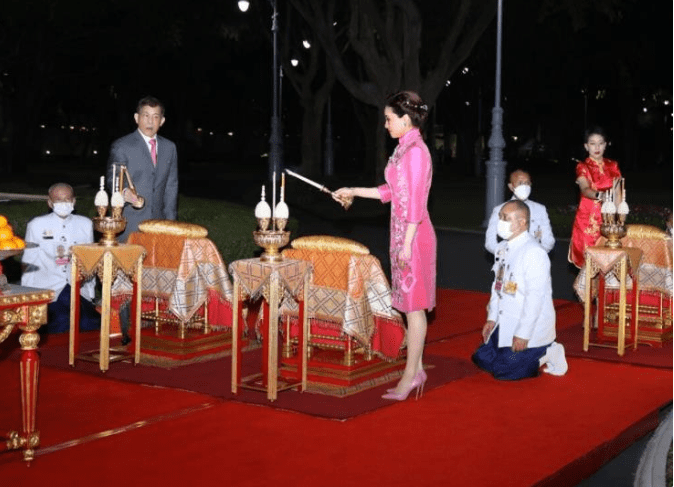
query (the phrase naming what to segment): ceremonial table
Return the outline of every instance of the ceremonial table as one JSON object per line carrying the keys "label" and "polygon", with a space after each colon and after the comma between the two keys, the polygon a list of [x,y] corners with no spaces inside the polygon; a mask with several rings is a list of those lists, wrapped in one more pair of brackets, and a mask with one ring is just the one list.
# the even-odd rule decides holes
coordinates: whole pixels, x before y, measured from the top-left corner
{"label": "ceremonial table", "polygon": [[599,274],[597,297],[597,335],[600,340],[604,339],[604,322],[605,288],[607,277],[611,275],[617,278],[619,286],[618,321],[617,352],[620,356],[624,355],[625,345],[627,304],[626,294],[629,286],[628,275],[631,279],[631,296],[632,302],[637,304],[631,307],[630,332],[630,340],[634,348],[637,349],[639,310],[638,312],[639,287],[638,270],[643,254],[640,249],[631,247],[611,248],[600,246],[586,248],[585,254],[585,267],[576,280],[584,280],[578,287],[584,289],[583,297],[584,305],[584,327],[583,350],[588,351],[589,345],[598,346],[608,346],[602,343],[590,343],[590,330],[592,299],[592,279]]}
{"label": "ceremonial table", "polygon": [[[145,253],[144,246],[121,244],[111,246],[90,244],[72,246],[70,331],[69,344],[69,365],[74,366],[75,358],[99,362],[100,370],[104,372],[108,370],[110,362],[123,360],[132,357],[125,353],[110,355],[110,305],[113,281],[120,275],[131,276],[133,283],[132,317],[135,325],[133,334],[134,352],[132,356],[136,365],[140,359],[140,343],[142,275],[143,260]],[[93,354],[79,354],[79,319],[80,285],[81,281],[96,274],[102,282],[102,299],[100,345],[98,352]]]}
{"label": "ceremonial table", "polygon": [[[209,333],[211,325],[226,327],[231,327],[231,309],[232,287],[225,265],[217,248],[210,239],[203,237],[188,237],[157,233],[135,232],[129,236],[129,243],[143,246],[147,252],[143,269],[143,295],[163,304],[170,314],[161,314],[157,308],[145,311],[142,318],[154,320],[157,328],[161,322],[176,323],[180,326],[180,337],[185,338],[185,328],[193,323],[203,324],[203,333]],[[115,285],[115,293],[129,293],[131,286],[123,287],[127,281],[120,279]],[[203,316],[197,312],[203,307]]]}
{"label": "ceremonial table", "polygon": [[[309,248],[289,248],[282,251],[285,257],[311,262],[313,266],[313,281],[309,291],[308,312],[311,325],[309,332],[309,355],[313,345],[331,347],[331,343],[345,342],[344,364],[351,365],[355,362],[351,344],[353,340],[365,350],[365,356],[369,360],[373,352],[389,359],[398,358],[406,333],[402,318],[392,306],[391,289],[378,259],[368,253],[339,250],[332,251]],[[297,314],[297,304],[291,300],[284,300],[281,307],[283,316],[289,318],[290,328],[287,340],[296,335],[295,326]]]}
{"label": "ceremonial table", "polygon": [[37,351],[39,339],[38,328],[47,322],[47,306],[54,296],[54,291],[11,285],[3,285],[0,291],[0,343],[4,341],[16,326],[22,331],[19,340],[21,347],[21,354],[20,365],[22,428],[21,433],[13,431],[8,434],[7,449],[13,449],[24,448],[23,455],[24,460],[31,461],[34,457],[34,450],[39,444],[40,440],[39,431],[36,431],[36,412],[38,395],[39,355]]}
{"label": "ceremonial table", "polygon": [[[307,341],[308,323],[305,307],[308,300],[308,292],[312,276],[312,265],[307,262],[288,259],[278,262],[266,262],[259,259],[245,259],[231,263],[229,268],[234,284],[232,338],[232,362],[231,391],[236,394],[239,387],[266,391],[269,401],[276,400],[278,391],[300,386],[301,391],[306,390],[307,380]],[[241,301],[246,297],[254,300],[261,297],[264,299],[263,312],[266,323],[262,326],[263,342],[266,342],[267,351],[263,354],[262,373],[242,382],[241,375],[242,347],[241,342],[242,332],[239,328],[239,312]],[[302,325],[298,347],[298,352],[301,356],[301,363],[294,381],[290,380],[279,387],[278,380],[278,334],[279,308],[283,297],[291,297],[300,302],[300,321]],[[262,378],[262,386],[256,385],[257,376]]]}

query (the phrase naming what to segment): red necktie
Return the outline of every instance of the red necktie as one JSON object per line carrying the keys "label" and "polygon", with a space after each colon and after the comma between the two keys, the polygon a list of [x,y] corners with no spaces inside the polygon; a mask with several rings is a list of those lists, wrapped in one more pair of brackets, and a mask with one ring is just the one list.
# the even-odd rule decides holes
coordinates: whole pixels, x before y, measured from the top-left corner
{"label": "red necktie", "polygon": [[150,139],[149,142],[151,146],[151,156],[154,166],[158,165],[157,164],[156,139]]}

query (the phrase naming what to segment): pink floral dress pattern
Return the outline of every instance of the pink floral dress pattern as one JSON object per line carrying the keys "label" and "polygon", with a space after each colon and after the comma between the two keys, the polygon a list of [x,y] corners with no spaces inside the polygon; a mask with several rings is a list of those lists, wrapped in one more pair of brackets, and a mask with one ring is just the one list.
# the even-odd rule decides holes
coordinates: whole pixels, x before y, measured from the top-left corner
{"label": "pink floral dress pattern", "polygon": [[[436,289],[436,236],[428,212],[427,205],[432,177],[432,163],[429,151],[420,134],[419,130],[415,128],[408,132],[399,139],[398,145],[389,160],[385,170],[386,183],[378,187],[382,203],[391,202],[390,246],[392,286],[392,303],[395,308],[406,313],[425,309],[430,310],[435,307]],[[399,256],[403,248],[408,223],[418,224],[412,244],[412,255],[409,262],[402,261]]]}

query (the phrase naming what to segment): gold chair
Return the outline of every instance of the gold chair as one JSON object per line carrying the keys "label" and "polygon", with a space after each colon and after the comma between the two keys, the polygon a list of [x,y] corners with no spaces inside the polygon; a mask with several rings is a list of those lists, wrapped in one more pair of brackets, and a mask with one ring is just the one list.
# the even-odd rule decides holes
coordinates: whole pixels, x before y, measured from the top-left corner
{"label": "gold chair", "polygon": [[[352,366],[356,361],[356,354],[361,354],[363,360],[370,361],[375,353],[389,359],[397,358],[405,337],[405,331],[401,315],[391,307],[391,289],[379,262],[363,244],[347,239],[320,235],[297,238],[291,244],[291,248],[283,250],[282,255],[287,258],[309,261],[313,264],[313,281],[309,293],[308,315],[310,320],[309,337],[309,353],[311,358],[313,348],[339,350],[343,352],[342,364]],[[291,300],[282,302],[281,313],[285,326],[284,357],[290,356],[297,336],[297,305]]]}
{"label": "gold chair", "polygon": [[129,242],[146,247],[147,253],[144,263],[143,284],[143,320],[153,321],[157,335],[165,324],[177,326],[179,338],[184,340],[189,329],[195,329],[204,334],[210,333],[212,326],[231,327],[231,306],[232,287],[225,265],[215,245],[206,236],[208,231],[202,226],[164,220],[148,220],[140,224],[139,231],[129,235]]}
{"label": "gold chair", "polygon": [[[672,239],[666,232],[654,226],[637,224],[626,225],[626,236],[621,240],[624,247],[635,247],[643,250],[643,257],[639,268],[638,325],[638,342],[658,347],[672,338]],[[614,287],[607,283],[605,294],[605,321],[607,335],[617,335],[618,298],[618,292]],[[627,307],[627,315],[629,318],[633,304],[628,296]],[[597,245],[601,245],[604,240],[600,240]]]}

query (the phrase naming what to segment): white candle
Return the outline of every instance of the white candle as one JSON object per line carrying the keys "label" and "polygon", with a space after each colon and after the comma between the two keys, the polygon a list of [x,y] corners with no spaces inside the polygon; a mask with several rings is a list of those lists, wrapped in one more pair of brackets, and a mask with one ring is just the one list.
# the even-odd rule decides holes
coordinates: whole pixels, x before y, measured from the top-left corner
{"label": "white candle", "polygon": [[106,177],[102,176],[100,178],[100,190],[104,190],[104,184],[105,178]]}
{"label": "white candle", "polygon": [[280,201],[284,201],[284,197],[285,179],[285,173],[282,173],[281,184],[281,190]]}
{"label": "white candle", "polygon": [[276,196],[276,173],[277,172],[273,171],[272,184],[272,219],[276,218],[275,217]]}
{"label": "white candle", "polygon": [[113,164],[113,177],[112,182],[113,180],[112,187],[112,192],[114,193],[116,190],[116,164]]}

